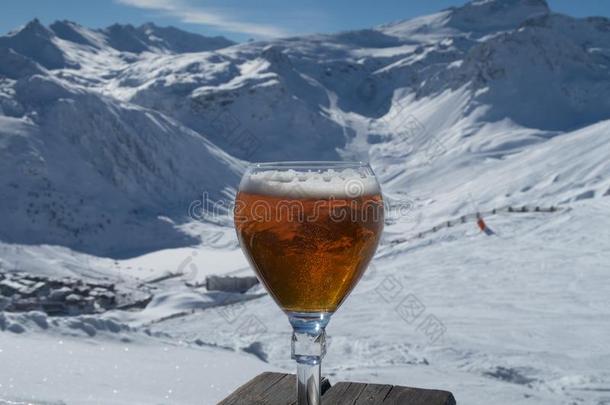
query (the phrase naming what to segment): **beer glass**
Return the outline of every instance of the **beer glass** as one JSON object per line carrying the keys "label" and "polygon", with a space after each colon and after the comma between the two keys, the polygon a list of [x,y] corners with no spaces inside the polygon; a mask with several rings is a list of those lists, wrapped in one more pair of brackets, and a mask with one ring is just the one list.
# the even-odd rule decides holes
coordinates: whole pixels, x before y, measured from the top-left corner
{"label": "beer glass", "polygon": [[252,164],[243,175],[236,198],[234,216],[237,233],[241,247],[261,282],[275,301],[286,314],[293,329],[292,342],[292,357],[297,363],[297,396],[299,405],[320,405],[320,365],[325,352],[325,329],[332,315],[355,286],[372,258],[377,247],[383,227],[383,202],[379,184],[370,166],[361,162],[276,162]]}

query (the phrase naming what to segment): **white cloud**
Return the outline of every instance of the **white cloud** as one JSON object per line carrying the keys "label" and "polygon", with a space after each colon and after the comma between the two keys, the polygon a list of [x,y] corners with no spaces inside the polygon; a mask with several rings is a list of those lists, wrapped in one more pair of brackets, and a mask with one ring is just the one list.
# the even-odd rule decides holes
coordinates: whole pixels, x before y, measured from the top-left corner
{"label": "white cloud", "polygon": [[221,30],[251,35],[259,37],[276,37],[287,36],[289,33],[279,27],[263,24],[252,23],[235,20],[231,18],[223,13],[199,7],[194,7],[190,5],[179,1],[171,0],[114,0],[118,3],[143,9],[158,11],[176,18],[185,23],[201,24],[211,26]]}

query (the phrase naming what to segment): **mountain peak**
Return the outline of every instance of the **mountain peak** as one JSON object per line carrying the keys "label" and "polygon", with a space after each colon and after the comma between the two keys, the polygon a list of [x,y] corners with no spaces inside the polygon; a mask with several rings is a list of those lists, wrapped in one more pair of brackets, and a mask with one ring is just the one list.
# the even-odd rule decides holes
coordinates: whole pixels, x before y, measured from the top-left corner
{"label": "mountain peak", "polygon": [[549,8],[546,0],[473,0],[465,4],[467,5],[478,6],[488,5],[493,3],[504,6],[505,5],[509,5],[513,7],[516,6],[539,6]]}
{"label": "mountain peak", "polygon": [[226,47],[235,44],[235,43],[222,36],[217,36],[211,37],[185,31],[179,29],[175,27],[171,26],[162,27],[150,22],[143,24],[136,29],[140,34],[146,36],[147,40],[177,52],[197,52],[214,50]]}
{"label": "mountain peak", "polygon": [[161,27],[151,22],[148,22],[136,27],[130,24],[114,24],[101,31],[107,38],[108,44],[117,50],[138,53],[146,51],[167,51],[177,53],[211,51],[226,47],[235,44],[235,43],[223,37],[208,37],[201,35],[184,31],[174,27]]}
{"label": "mountain peak", "polygon": [[451,7],[440,12],[433,14],[395,22],[379,26],[378,30],[388,35],[405,39],[426,42],[433,40],[441,40],[449,36],[467,34],[475,39],[494,33],[515,29],[528,20],[550,14],[551,10],[545,0],[473,0],[461,6]]}
{"label": "mountain peak", "polygon": [[139,30],[152,29],[156,29],[161,28],[153,22],[147,22],[142,24],[138,27]]}
{"label": "mountain peak", "polygon": [[48,69],[62,68],[71,65],[65,58],[63,52],[59,48],[55,42],[56,37],[54,33],[35,18],[19,29],[12,32],[7,35],[0,38],[0,48],[9,48],[18,53],[38,63]]}
{"label": "mountain peak", "polygon": [[44,25],[43,25],[37,17],[35,17],[24,26],[26,28],[33,28],[31,27],[40,28],[38,27],[45,29]]}
{"label": "mountain peak", "polygon": [[16,30],[8,34],[11,36],[35,36],[43,38],[50,38],[54,35],[49,29],[42,24],[38,18],[35,18]]}
{"label": "mountain peak", "polygon": [[528,19],[544,15],[549,14],[551,10],[545,0],[473,0],[460,7],[455,7],[450,9],[449,19],[447,22],[447,26],[458,29],[461,31],[478,32],[499,31],[516,28],[523,22]]}
{"label": "mountain peak", "polygon": [[84,45],[94,46],[95,47],[99,46],[91,35],[91,31],[75,22],[66,20],[58,20],[51,24],[49,28],[54,32],[56,36],[64,40]]}

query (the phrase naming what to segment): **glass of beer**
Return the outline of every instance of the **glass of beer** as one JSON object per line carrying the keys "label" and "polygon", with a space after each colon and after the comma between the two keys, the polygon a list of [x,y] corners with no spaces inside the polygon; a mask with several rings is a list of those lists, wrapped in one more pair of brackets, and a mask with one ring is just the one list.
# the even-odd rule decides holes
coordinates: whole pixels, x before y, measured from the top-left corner
{"label": "glass of beer", "polygon": [[236,198],[234,216],[237,233],[241,247],[261,282],[287,316],[293,329],[292,344],[292,357],[297,363],[297,396],[299,405],[320,405],[320,365],[325,352],[325,329],[331,317],[361,278],[376,250],[383,227],[383,203],[380,187],[374,173],[368,164],[360,162],[276,162],[252,164],[243,175]]}

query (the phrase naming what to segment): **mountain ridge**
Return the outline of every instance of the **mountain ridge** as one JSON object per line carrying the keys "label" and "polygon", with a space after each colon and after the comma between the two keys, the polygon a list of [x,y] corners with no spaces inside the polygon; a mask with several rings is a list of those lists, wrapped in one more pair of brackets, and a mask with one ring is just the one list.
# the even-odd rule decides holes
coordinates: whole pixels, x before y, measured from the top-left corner
{"label": "mountain ridge", "polygon": [[[0,142],[0,157],[16,166],[4,180],[5,189],[26,207],[33,203],[37,185],[24,178],[24,173],[57,173],[45,180],[68,195],[79,195],[91,182],[100,186],[94,197],[109,204],[97,208],[108,216],[114,211],[144,213],[134,229],[127,214],[108,230],[100,230],[89,245],[83,244],[83,234],[75,236],[60,228],[54,218],[31,223],[31,214],[15,215],[19,208],[4,201],[2,214],[12,221],[0,238],[11,241],[61,244],[91,251],[95,244],[104,247],[94,253],[114,254],[158,248],[160,242],[128,236],[168,215],[174,223],[161,232],[170,243],[193,243],[193,238],[180,237],[177,228],[190,218],[179,209],[204,191],[221,200],[234,192],[244,161],[357,159],[371,161],[389,194],[410,190],[437,217],[457,215],[464,208],[458,197],[446,196],[447,206],[435,199],[429,185],[458,172],[462,175],[453,188],[458,196],[467,190],[469,175],[487,185],[480,204],[505,205],[527,199],[556,204],[572,202],[578,195],[605,196],[610,185],[591,144],[597,143],[610,117],[610,48],[610,23],[604,18],[575,18],[556,14],[541,0],[511,0],[510,4],[495,0],[472,2],[431,15],[363,30],[236,44],[204,52],[171,52],[163,47],[173,44],[181,51],[179,36],[150,24],[137,27],[116,25],[114,29],[91,30],[70,22],[55,22],[49,29],[36,20],[0,40],[0,116],[5,126]],[[578,181],[557,168],[555,174],[544,175],[536,164],[535,183],[504,190],[501,182],[491,181],[485,173],[502,173],[506,161],[531,163],[530,156],[564,152],[563,143],[581,149],[590,162],[578,162],[595,174],[585,172]],[[74,168],[44,148],[53,138],[73,152]],[[68,185],[61,183],[75,171],[88,174]],[[582,145],[569,141],[570,134],[584,131]],[[76,222],[88,230],[93,229],[84,216]],[[77,208],[78,199],[70,199],[69,211]],[[131,230],[117,239],[121,225]],[[120,209],[111,202],[114,195],[122,202]],[[149,39],[158,34],[163,46]],[[114,31],[115,48],[107,42]],[[561,146],[545,147],[551,140]],[[18,191],[11,185],[24,183]]]}
{"label": "mountain ridge", "polygon": [[[47,27],[41,23],[39,19],[35,18],[22,26],[0,37],[4,39],[5,46],[26,50],[32,55],[41,49],[28,49],[27,44],[32,48],[31,42],[36,39],[41,42],[46,40],[45,45],[49,47],[54,45],[51,40],[55,37],[82,45],[97,48],[108,46],[120,52],[142,53],[146,51],[151,52],[162,52],[179,53],[212,51],[237,44],[220,35],[211,37],[181,30],[172,26],[161,27],[151,22],[144,23],[137,27],[130,24],[115,24],[99,29],[88,29],[75,22],[67,20],[56,20]],[[55,68],[66,67],[60,64],[53,64],[47,67]]]}

